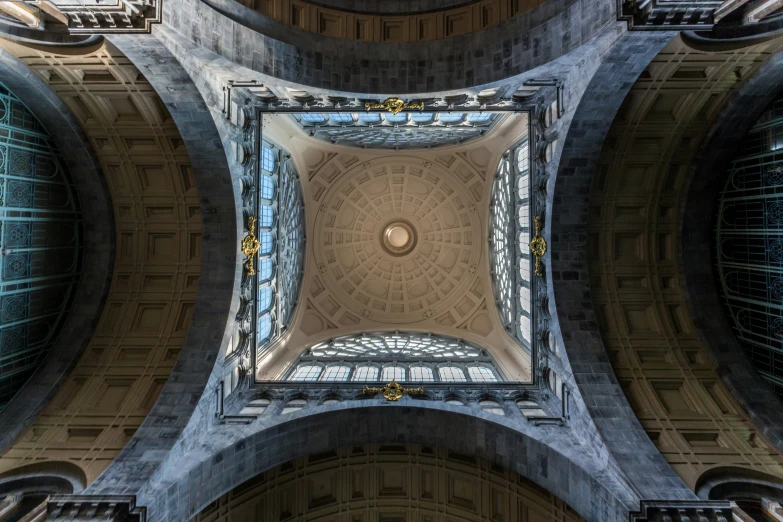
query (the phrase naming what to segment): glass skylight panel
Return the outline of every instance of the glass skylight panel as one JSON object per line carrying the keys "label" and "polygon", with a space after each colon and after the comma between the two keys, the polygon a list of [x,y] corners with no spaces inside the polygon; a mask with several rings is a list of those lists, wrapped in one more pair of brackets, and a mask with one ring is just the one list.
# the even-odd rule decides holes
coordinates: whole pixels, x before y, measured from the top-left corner
{"label": "glass skylight panel", "polygon": [[395,115],[391,114],[384,115],[385,120],[390,123],[406,123],[408,120],[408,115],[405,113],[399,113]]}
{"label": "glass skylight panel", "polygon": [[275,185],[274,181],[271,177],[266,175],[261,175],[261,190],[260,194],[261,198],[269,200],[273,200],[275,193]]}
{"label": "glass skylight panel", "polygon": [[388,382],[393,380],[396,381],[405,381],[405,369],[401,367],[395,366],[388,366],[383,368],[382,375],[382,380]]}
{"label": "glass skylight panel", "polygon": [[259,265],[257,270],[259,281],[260,283],[267,282],[272,278],[273,272],[273,262],[271,258],[260,258],[258,265]]}
{"label": "glass skylight panel", "polygon": [[262,145],[262,158],[261,163],[262,169],[272,174],[275,170],[276,162],[276,155],[272,148],[266,145]]}
{"label": "glass skylight panel", "polygon": [[297,381],[313,381],[317,380],[321,373],[322,369],[321,367],[313,365],[307,365],[305,366],[299,366],[289,378],[288,380]]}
{"label": "glass skylight panel", "polygon": [[365,365],[366,366],[357,366],[354,371],[352,378],[353,381],[376,381],[378,378],[379,371],[378,367]]}
{"label": "glass skylight panel", "polygon": [[462,382],[466,381],[465,374],[461,368],[454,366],[443,366],[439,368],[438,367],[438,371],[441,381],[450,382]]}
{"label": "glass skylight panel", "polygon": [[434,115],[433,113],[411,113],[411,120],[416,123],[429,123],[433,121]]}
{"label": "glass skylight panel", "polygon": [[333,122],[338,123],[351,123],[354,121],[352,115],[349,113],[333,113],[329,115],[329,119]]}
{"label": "glass skylight panel", "polygon": [[468,368],[471,381],[476,382],[495,382],[498,380],[492,370],[486,367],[476,366],[472,366]]}
{"label": "glass skylight panel", "polygon": [[272,305],[273,299],[273,292],[271,286],[266,286],[259,289],[258,304],[258,308],[257,313],[263,313],[269,311]]}
{"label": "glass skylight panel", "polygon": [[260,227],[271,227],[273,223],[274,212],[271,206],[267,205],[261,205],[259,208],[259,216],[258,223]]}
{"label": "glass skylight panel", "polygon": [[300,115],[300,118],[304,121],[310,123],[318,123],[325,122],[327,119],[326,115],[317,113],[305,113]]}
{"label": "glass skylight panel", "polygon": [[271,315],[265,314],[260,317],[258,322],[257,339],[259,344],[264,342],[271,337],[272,329],[272,320]]}
{"label": "glass skylight panel", "polygon": [[483,123],[489,121],[493,115],[490,113],[469,113],[467,117],[467,121],[471,123]]}
{"label": "glass skylight panel", "polygon": [[381,115],[378,113],[359,113],[358,116],[359,121],[367,123],[381,123]]}
{"label": "glass skylight panel", "polygon": [[412,366],[410,369],[410,381],[417,381],[426,382],[434,380],[432,369],[428,367],[420,366]]}
{"label": "glass skylight panel", "polygon": [[464,113],[439,113],[439,121],[442,123],[454,123],[461,122],[465,117]]}
{"label": "glass skylight panel", "polygon": [[274,235],[270,232],[261,232],[258,236],[258,238],[260,245],[258,253],[262,255],[269,254],[272,252],[274,245]]}
{"label": "glass skylight panel", "polygon": [[350,370],[349,366],[330,366],[324,370],[320,380],[323,381],[347,381]]}

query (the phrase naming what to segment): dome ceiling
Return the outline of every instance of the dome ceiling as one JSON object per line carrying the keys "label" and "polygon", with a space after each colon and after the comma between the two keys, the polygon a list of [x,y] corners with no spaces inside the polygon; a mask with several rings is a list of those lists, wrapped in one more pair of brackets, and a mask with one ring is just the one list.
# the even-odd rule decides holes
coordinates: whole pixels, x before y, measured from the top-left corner
{"label": "dome ceiling", "polygon": [[51,348],[65,319],[78,283],[81,257],[81,219],[74,186],[49,135],[19,99],[0,84],[0,410],[14,397],[40,365]]}
{"label": "dome ceiling", "polygon": [[384,322],[400,323],[426,319],[447,309],[466,292],[476,273],[481,254],[482,228],[473,198],[460,180],[447,170],[427,161],[413,157],[391,156],[365,162],[349,172],[327,192],[316,216],[316,262],[325,284],[352,312]]}

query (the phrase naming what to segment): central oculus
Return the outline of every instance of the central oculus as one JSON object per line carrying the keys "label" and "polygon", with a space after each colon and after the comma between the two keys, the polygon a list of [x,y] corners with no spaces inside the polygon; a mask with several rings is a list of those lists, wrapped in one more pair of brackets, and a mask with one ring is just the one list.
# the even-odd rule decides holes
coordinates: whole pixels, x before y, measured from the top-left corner
{"label": "central oculus", "polygon": [[384,227],[381,234],[381,244],[386,252],[392,255],[397,256],[405,255],[412,251],[416,244],[417,238],[414,228],[407,222],[399,220],[395,220]]}

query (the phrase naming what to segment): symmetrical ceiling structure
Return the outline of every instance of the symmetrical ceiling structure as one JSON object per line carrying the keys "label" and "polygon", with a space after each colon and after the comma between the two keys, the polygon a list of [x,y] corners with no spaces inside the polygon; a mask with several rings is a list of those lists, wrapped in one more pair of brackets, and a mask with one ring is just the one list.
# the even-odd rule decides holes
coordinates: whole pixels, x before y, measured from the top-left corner
{"label": "symmetrical ceiling structure", "polygon": [[539,1],[169,0],[0,2],[0,519],[69,522],[122,522],[262,520],[380,522],[586,521],[597,522],[770,522],[783,513],[783,408],[779,396],[783,294],[779,146],[783,44],[776,0],[614,2],[610,0]]}

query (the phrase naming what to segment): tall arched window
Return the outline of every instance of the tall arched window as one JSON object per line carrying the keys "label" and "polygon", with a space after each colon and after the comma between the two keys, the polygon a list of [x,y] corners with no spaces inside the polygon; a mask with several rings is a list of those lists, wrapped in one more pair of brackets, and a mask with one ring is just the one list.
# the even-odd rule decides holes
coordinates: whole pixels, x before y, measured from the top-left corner
{"label": "tall arched window", "polygon": [[724,304],[738,341],[757,371],[779,397],[783,399],[783,96],[771,104],[743,139],[729,168],[725,186],[720,198],[716,223],[715,256]]}
{"label": "tall arched window", "polygon": [[287,380],[357,381],[366,382],[382,381],[435,382],[439,381],[454,382],[489,382],[502,381],[503,377],[493,360],[485,350],[461,340],[428,334],[389,332],[346,336],[319,343],[306,350],[288,374]]}
{"label": "tall arched window", "polygon": [[531,278],[533,260],[529,249],[532,222],[529,142],[525,139],[507,151],[501,159],[496,172],[491,203],[490,262],[496,303],[506,330],[530,351],[533,337],[531,296],[533,282]]}
{"label": "tall arched window", "polygon": [[264,347],[280,335],[290,322],[298,297],[303,270],[304,254],[304,214],[299,177],[292,160],[286,152],[265,139],[261,145],[256,235],[260,244],[257,256],[257,283],[256,306],[257,319],[256,340],[258,347]]}

